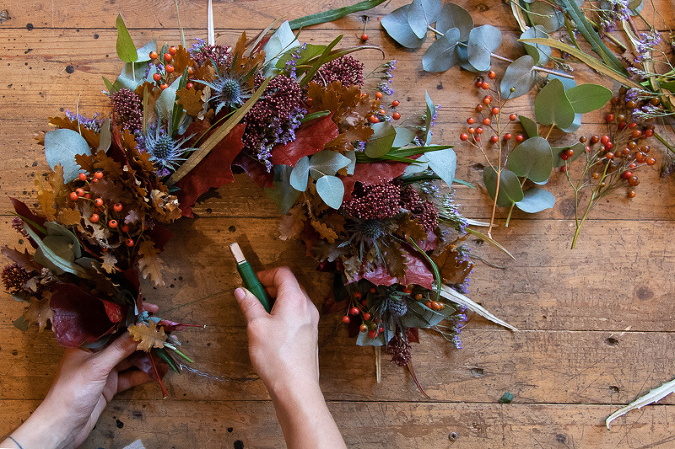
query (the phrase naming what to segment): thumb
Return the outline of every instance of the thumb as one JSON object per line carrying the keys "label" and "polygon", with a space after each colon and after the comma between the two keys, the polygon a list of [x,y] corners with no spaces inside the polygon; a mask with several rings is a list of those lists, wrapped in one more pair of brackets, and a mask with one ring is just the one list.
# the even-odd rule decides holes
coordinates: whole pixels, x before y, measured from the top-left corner
{"label": "thumb", "polygon": [[234,290],[234,295],[246,319],[247,323],[251,322],[253,319],[269,315],[258,299],[247,289],[240,287]]}
{"label": "thumb", "polygon": [[132,354],[137,348],[137,344],[128,332],[126,332],[120,336],[102,351],[95,355],[98,360],[99,358],[100,366],[108,372],[109,372],[122,361]]}

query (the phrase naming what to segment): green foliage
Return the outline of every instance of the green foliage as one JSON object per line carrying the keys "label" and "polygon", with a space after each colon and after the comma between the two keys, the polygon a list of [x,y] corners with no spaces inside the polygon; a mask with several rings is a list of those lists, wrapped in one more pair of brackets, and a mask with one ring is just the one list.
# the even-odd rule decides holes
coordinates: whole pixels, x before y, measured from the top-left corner
{"label": "green foliage", "polygon": [[557,79],[553,79],[540,91],[535,100],[535,114],[537,122],[544,125],[555,125],[561,128],[566,128],[572,125],[575,118],[575,112],[570,102],[565,94],[565,90],[562,82]]}
{"label": "green foliage", "polygon": [[288,21],[284,21],[272,35],[264,46],[263,48],[265,52],[265,61],[264,63],[265,69],[264,76],[271,76],[275,70],[274,66],[281,55],[285,52],[297,46],[297,39],[290,27]]}
{"label": "green foliage", "polygon": [[425,128],[426,132],[425,141],[426,146],[431,144],[432,134],[432,122],[434,117],[436,113],[436,108],[432,100],[427,91],[425,91],[426,114],[425,115]]}
{"label": "green foliage", "polygon": [[456,28],[452,28],[446,31],[444,35],[432,43],[432,44],[423,56],[422,63],[424,70],[430,72],[443,72],[456,65],[460,61],[456,49],[460,36],[460,30]]}
{"label": "green foliage", "polygon": [[325,203],[325,204],[334,209],[338,209],[341,206],[344,195],[344,185],[342,181],[335,176],[326,175],[318,179],[316,183],[317,192]]}
{"label": "green foliage", "polygon": [[391,149],[396,137],[396,129],[388,122],[384,121],[372,125],[374,133],[366,144],[364,154],[371,158],[378,158],[387,154]]}
{"label": "green foliage", "polygon": [[132,63],[138,61],[138,54],[132,39],[120,14],[118,16],[116,22],[118,33],[116,44],[116,48],[118,56],[124,63]]}
{"label": "green foliage", "polygon": [[533,187],[525,192],[522,200],[515,203],[516,207],[525,212],[530,213],[536,213],[551,208],[555,205],[555,196],[548,191],[537,187]]}
{"label": "green foliage", "polygon": [[519,120],[526,133],[528,137],[533,137],[538,136],[538,127],[537,123],[533,120],[527,117],[523,116],[519,116]]}
{"label": "green foliage", "polygon": [[292,30],[309,26],[333,21],[352,13],[370,9],[384,2],[386,0],[365,0],[346,7],[332,9],[330,10],[306,16],[290,21],[289,25]]}
{"label": "green foliage", "polygon": [[569,89],[565,92],[575,112],[581,114],[593,111],[601,108],[612,98],[612,91],[606,87],[591,83],[587,83]]}
{"label": "green foliage", "polygon": [[[497,205],[503,207],[511,206],[514,203],[523,200],[523,192],[520,181],[516,175],[511,171],[507,169],[501,169],[501,173],[499,176],[499,193],[497,197]],[[483,181],[491,198],[494,200],[497,189],[498,174],[494,167],[488,165],[483,172]]]}
{"label": "green foliage", "polygon": [[523,55],[508,66],[500,83],[500,93],[503,98],[512,99],[527,94],[536,83],[538,78],[534,69],[535,61],[531,55]]}
{"label": "green foliage", "polygon": [[285,165],[274,165],[274,173],[273,188],[265,188],[266,193],[275,203],[279,211],[284,216],[296,202],[301,193],[300,191],[293,188],[290,183],[290,175],[292,171],[292,167]]}
{"label": "green foliage", "polygon": [[517,176],[527,178],[535,182],[544,182],[549,178],[553,165],[551,154],[551,147],[548,141],[541,137],[531,137],[516,147],[511,153],[508,159],[507,167]]}
{"label": "green foliage", "polygon": [[64,182],[67,183],[77,178],[78,174],[83,171],[75,161],[75,156],[79,154],[84,155],[90,155],[91,151],[86,141],[78,132],[67,129],[56,129],[45,134],[44,143],[46,160],[50,167],[54,170],[55,166],[59,164],[63,167],[64,173]]}
{"label": "green foliage", "polygon": [[468,61],[477,71],[486,71],[490,69],[491,65],[491,53],[501,46],[502,38],[501,31],[492,25],[484,25],[479,27],[472,29],[470,33],[467,47]]}
{"label": "green foliage", "polygon": [[[535,64],[543,66],[547,63],[551,55],[551,48],[547,46],[539,44],[530,44],[523,41],[523,45],[527,54],[533,58]],[[531,27],[520,35],[520,39],[543,38],[547,38],[549,37],[542,26],[538,25],[534,27]]]}
{"label": "green foliage", "polygon": [[564,25],[564,14],[553,7],[550,3],[542,1],[534,1],[529,6],[529,16],[532,23],[536,26],[540,26],[546,33],[552,33],[556,31]]}
{"label": "green foliage", "polygon": [[459,40],[464,42],[468,40],[470,31],[473,29],[474,25],[473,19],[467,10],[453,3],[446,3],[443,7],[436,23],[436,29],[442,33],[446,33],[450,29],[455,28],[460,31],[460,35]]}
{"label": "green foliage", "polygon": [[408,17],[412,9],[410,4],[409,4],[395,10],[386,16],[380,22],[389,36],[401,45],[407,48],[415,49],[421,47],[426,38],[426,32],[424,37],[418,37],[412,28],[408,20]]}
{"label": "green foliage", "polygon": [[312,178],[316,180],[323,176],[334,175],[339,170],[350,165],[351,160],[338,152],[327,150],[323,150],[311,156],[308,167],[309,173],[312,177]]}

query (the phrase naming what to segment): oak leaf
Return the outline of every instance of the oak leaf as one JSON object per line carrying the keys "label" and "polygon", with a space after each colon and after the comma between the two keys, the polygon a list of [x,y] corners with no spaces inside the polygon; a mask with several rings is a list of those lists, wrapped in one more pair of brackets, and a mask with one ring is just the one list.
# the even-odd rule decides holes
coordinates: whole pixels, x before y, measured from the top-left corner
{"label": "oak leaf", "polygon": [[56,221],[66,226],[73,226],[79,224],[81,220],[81,215],[79,211],[75,209],[66,208],[59,209],[56,217]]}
{"label": "oak leaf", "polygon": [[114,255],[108,252],[107,252],[102,255],[103,262],[101,266],[103,270],[104,270],[108,273],[112,273],[116,271],[117,271],[115,264],[118,262]]}
{"label": "oak leaf", "polygon": [[305,226],[307,218],[303,207],[295,206],[290,209],[288,214],[282,216],[279,223],[280,239],[285,240],[293,239],[300,235]]}
{"label": "oak leaf", "polygon": [[330,243],[334,243],[337,238],[338,238],[338,234],[334,230],[327,226],[327,224],[320,220],[312,219],[310,223],[314,229],[318,232],[321,237],[325,239]]}
{"label": "oak leaf", "polygon": [[406,241],[412,238],[416,243],[428,239],[428,233],[420,223],[410,214],[404,214],[398,221],[398,229],[397,233],[404,236]]}
{"label": "oak leaf", "polygon": [[189,89],[186,86],[185,88],[179,89],[176,93],[177,99],[177,103],[181,105],[188,115],[192,116],[196,116],[202,111],[203,105],[202,96],[202,92],[194,87]]}
{"label": "oak leaf", "polygon": [[56,215],[55,200],[54,193],[48,185],[44,183],[36,176],[34,182],[37,189],[37,198],[40,205],[42,211],[45,217],[49,221],[53,221]]}
{"label": "oak leaf", "polygon": [[144,279],[150,278],[155,285],[156,286],[161,286],[166,285],[162,279],[163,262],[157,257],[160,251],[154,246],[154,242],[150,240],[145,240],[139,245],[138,252],[139,259],[138,260],[138,267],[142,274]]}
{"label": "oak leaf", "polygon": [[449,244],[441,250],[434,253],[431,257],[434,262],[438,266],[440,274],[444,282],[448,284],[462,284],[473,268],[474,264],[460,255],[455,245]]}
{"label": "oak leaf", "polygon": [[153,348],[163,348],[167,337],[166,333],[164,331],[163,327],[158,328],[156,323],[153,321],[149,321],[147,325],[142,323],[136,324],[128,327],[128,330],[134,341],[139,342],[136,349],[148,352]]}
{"label": "oak leaf", "polygon": [[24,320],[29,324],[37,324],[39,327],[39,332],[42,332],[53,319],[54,313],[50,307],[50,302],[48,297],[37,299],[36,297],[30,296],[30,303],[23,315]]}

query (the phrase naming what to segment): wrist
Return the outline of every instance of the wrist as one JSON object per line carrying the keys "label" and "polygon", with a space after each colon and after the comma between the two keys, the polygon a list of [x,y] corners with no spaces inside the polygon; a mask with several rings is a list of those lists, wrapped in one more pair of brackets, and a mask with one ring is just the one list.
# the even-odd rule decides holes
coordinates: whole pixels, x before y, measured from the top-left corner
{"label": "wrist", "polygon": [[47,449],[60,449],[73,447],[74,437],[68,423],[57,410],[49,410],[48,404],[43,402],[23,424],[10,435],[22,449],[30,449],[34,448]]}

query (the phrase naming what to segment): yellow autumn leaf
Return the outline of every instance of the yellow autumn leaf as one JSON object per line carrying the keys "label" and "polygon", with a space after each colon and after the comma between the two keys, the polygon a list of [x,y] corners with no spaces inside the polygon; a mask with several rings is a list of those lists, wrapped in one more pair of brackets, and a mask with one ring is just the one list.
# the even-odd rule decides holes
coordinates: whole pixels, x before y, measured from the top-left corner
{"label": "yellow autumn leaf", "polygon": [[164,331],[163,327],[158,328],[156,323],[154,321],[150,321],[147,325],[143,323],[136,324],[127,328],[134,341],[139,342],[137,348],[138,350],[142,350],[148,352],[153,348],[163,348],[167,337],[166,333]]}
{"label": "yellow autumn leaf", "polygon": [[143,275],[144,280],[149,277],[156,286],[161,286],[166,285],[162,279],[163,262],[158,257],[160,252],[154,245],[153,241],[149,240],[144,240],[139,246],[138,253],[139,255],[138,266]]}

